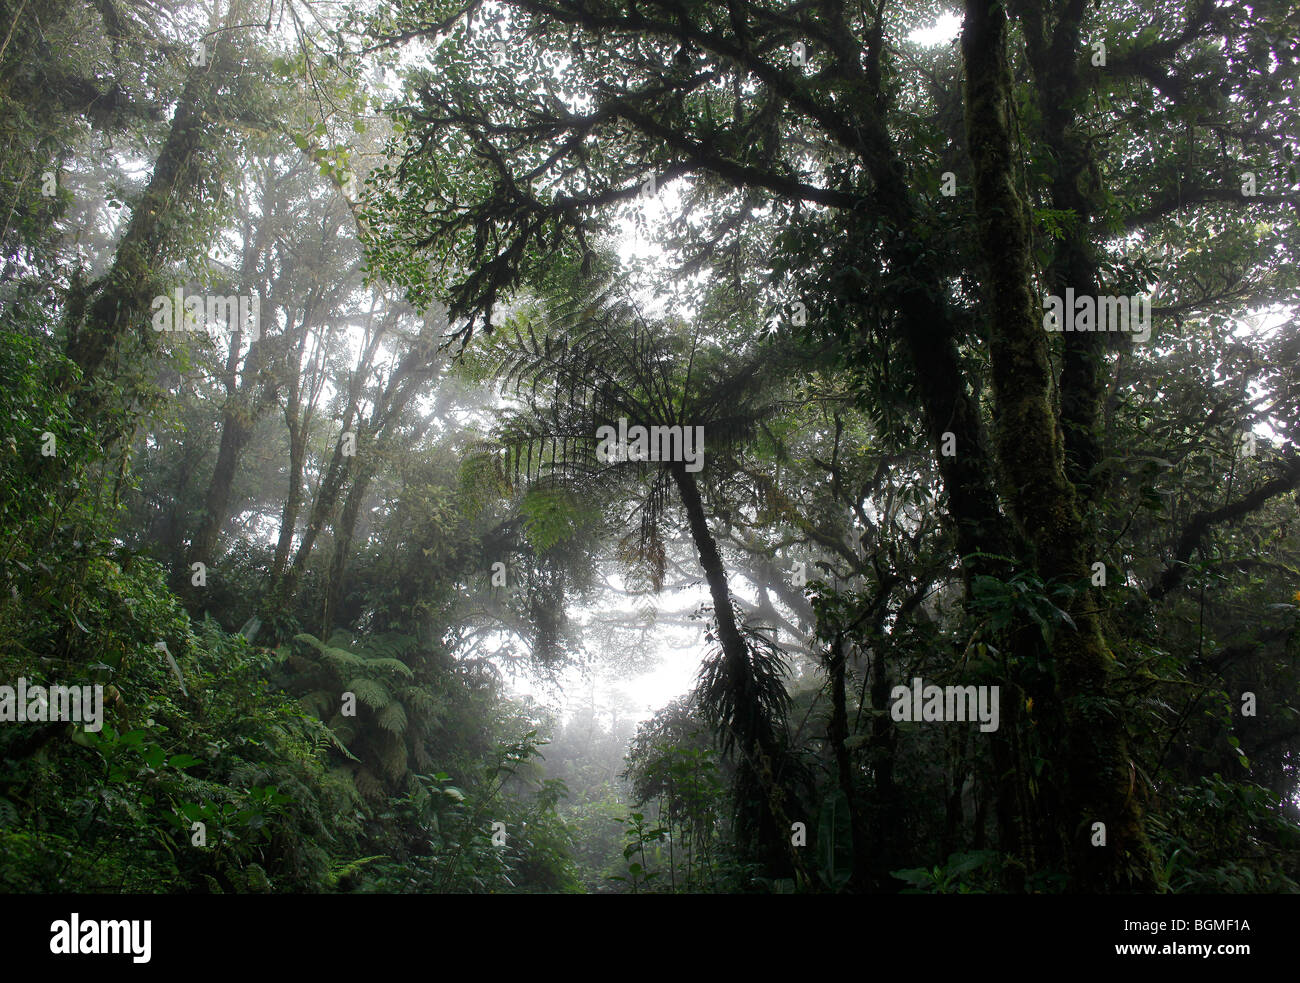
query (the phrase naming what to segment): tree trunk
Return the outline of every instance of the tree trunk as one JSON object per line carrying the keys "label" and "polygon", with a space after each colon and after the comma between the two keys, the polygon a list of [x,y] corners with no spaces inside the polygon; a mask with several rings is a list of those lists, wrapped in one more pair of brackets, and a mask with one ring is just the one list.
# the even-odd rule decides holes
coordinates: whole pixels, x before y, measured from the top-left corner
{"label": "tree trunk", "polygon": [[868,851],[854,770],[847,746],[848,728],[846,693],[846,664],[843,633],[836,636],[827,666],[831,683],[831,715],[826,736],[835,757],[839,788],[845,797],[849,814],[853,855],[850,888],[858,891],[867,889],[869,878]]}
{"label": "tree trunk", "polygon": [[314,408],[314,400],[303,401],[303,356],[309,333],[309,327],[320,296],[312,291],[304,302],[302,319],[296,337],[288,344],[294,356],[286,367],[288,375],[284,414],[289,436],[289,482],[281,519],[276,549],[268,581],[267,598],[278,598],[286,571],[303,499],[303,477],[308,439]]}
{"label": "tree trunk", "polygon": [[333,550],[324,596],[324,604],[319,628],[322,638],[327,637],[332,630],[342,593],[342,589],[356,525],[373,473],[373,466],[369,466],[357,475],[345,499],[342,512],[334,527]]}
{"label": "tree trunk", "polygon": [[[315,497],[304,535],[291,565],[280,582],[277,601],[290,599],[296,590],[315,542],[327,519],[333,514],[340,493],[352,468],[353,457],[343,456],[343,442],[341,434],[329,466]],[[344,433],[355,417],[350,409],[344,422]]]}
{"label": "tree trunk", "polygon": [[[1079,73],[1080,28],[1084,4],[1064,5],[1049,37],[1038,0],[1016,0],[1013,6],[1022,23],[1041,116],[1041,137],[1050,151],[1052,208],[1072,214],[1072,220],[1055,241],[1054,253],[1044,278],[1049,289],[1060,297],[1069,286],[1079,295],[1097,295],[1099,288],[1098,262],[1090,238],[1090,223],[1096,211],[1097,186],[1083,129],[1076,125],[1080,104],[1088,92]],[[1098,477],[1095,472],[1102,459],[1101,427],[1104,389],[1102,375],[1107,334],[1100,332],[1069,332],[1062,334],[1063,356],[1060,383],[1061,416],[1067,477],[1079,492],[1081,508],[1087,508]]]}
{"label": "tree trunk", "polygon": [[872,861],[876,874],[877,888],[897,890],[897,882],[890,877],[899,830],[899,796],[893,768],[896,751],[897,732],[890,714],[891,679],[887,670],[884,652],[878,648],[872,655],[869,680],[872,715],[868,756],[874,779],[874,799],[869,824],[868,841],[873,853]]}
{"label": "tree trunk", "polygon": [[[76,405],[82,416],[97,413],[99,402],[92,385],[115,345],[134,328],[148,340],[152,298],[160,292],[157,277],[176,240],[175,231],[204,180],[201,151],[214,126],[212,103],[230,67],[230,51],[234,41],[229,29],[218,32],[209,65],[191,68],[148,185],[133,206],[130,221],[116,249],[112,266],[104,276],[86,287],[87,296],[71,296],[67,309],[74,312],[86,307],[85,318],[68,322],[67,356],[81,368],[81,379],[74,389]],[[228,12],[225,27],[238,22],[237,1]]]}
{"label": "tree trunk", "polygon": [[694,475],[686,471],[684,465],[674,464],[672,471],[688,520],[690,530],[712,598],[720,642],[729,670],[735,672],[738,683],[749,678],[748,648],[738,628],[722,559],[715,540],[708,526],[703,504]]}
{"label": "tree trunk", "polygon": [[[974,172],[979,245],[986,261],[996,445],[1012,515],[1036,552],[1036,569],[1045,582],[1087,583],[1087,545],[1073,487],[1066,478],[1063,442],[1051,404],[1051,377],[1046,340],[1032,290],[1032,266],[1025,209],[1015,189],[1009,122],[1010,78],[1005,55],[1006,12],[993,0],[967,0],[963,44],[967,81],[967,125]],[[1077,629],[1059,628],[1051,655],[1056,677],[1056,705],[1041,711],[1061,718],[1064,736],[1062,810],[1057,819],[1076,891],[1147,890],[1154,886],[1153,861],[1131,785],[1123,722],[1109,687],[1110,656],[1089,593],[1082,589],[1068,607]],[[1092,846],[1094,823],[1105,823],[1106,846]]]}
{"label": "tree trunk", "polygon": [[783,790],[774,782],[772,769],[779,761],[777,742],[771,727],[757,701],[747,645],[738,627],[722,560],[716,541],[708,526],[706,514],[695,477],[680,462],[670,466],[712,598],[726,676],[735,704],[734,718],[728,725],[733,729],[737,750],[737,787],[743,825],[748,826],[760,857],[775,870],[788,871],[790,859],[777,810],[781,809]]}
{"label": "tree trunk", "polygon": [[228,403],[224,410],[221,440],[214,471],[206,493],[199,527],[194,536],[187,557],[187,566],[197,562],[212,564],[219,535],[228,513],[232,487],[239,460],[253,430],[244,420],[239,410]]}
{"label": "tree trunk", "polygon": [[[243,324],[232,331],[223,378],[226,397],[222,410],[222,431],[217,460],[205,498],[200,524],[191,543],[186,566],[199,562],[212,564],[221,531],[229,515],[231,494],[235,475],[244,450],[254,431],[258,419],[274,404],[274,391],[261,376],[265,341],[261,333],[251,341],[243,362],[242,383],[239,377],[239,355],[244,339]],[[253,235],[251,217],[244,211],[243,245],[239,280],[241,291],[251,295],[257,291],[255,283],[258,264],[266,244],[269,220],[262,221]],[[269,196],[272,185],[268,182],[261,187],[264,200]],[[197,600],[186,579],[184,592]],[[265,306],[259,296],[259,311]]]}
{"label": "tree trunk", "polygon": [[276,549],[271,570],[269,594],[276,595],[286,570],[303,498],[303,476],[306,452],[306,426],[297,426],[290,422],[290,452],[289,485],[281,519]]}

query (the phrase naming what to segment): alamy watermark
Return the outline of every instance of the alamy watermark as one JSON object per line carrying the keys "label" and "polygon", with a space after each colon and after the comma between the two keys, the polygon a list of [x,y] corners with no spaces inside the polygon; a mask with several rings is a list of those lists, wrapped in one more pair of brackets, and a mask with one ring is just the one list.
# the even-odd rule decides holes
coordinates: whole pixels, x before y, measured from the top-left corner
{"label": "alamy watermark", "polygon": [[132,962],[139,964],[148,963],[151,958],[151,920],[138,920],[81,919],[78,912],[73,912],[68,920],[58,919],[51,924],[50,952],[54,954],[82,955],[87,954],[127,954],[132,956]]}
{"label": "alamy watermark", "polygon": [[1051,293],[1044,299],[1043,327],[1050,332],[1074,331],[1079,332],[1099,331],[1132,333],[1136,342],[1144,343],[1149,339],[1151,330],[1151,300],[1149,295],[1109,296],[1075,295],[1074,288],[1066,288],[1064,298]]}
{"label": "alamy watermark", "polygon": [[184,295],[182,288],[177,287],[172,295],[160,295],[154,298],[151,305],[153,311],[152,328],[157,332],[212,331],[223,329],[231,334],[237,330],[246,332],[255,340],[260,337],[260,297],[256,295]]}
{"label": "alamy watermark", "polygon": [[892,719],[899,722],[929,722],[980,721],[980,732],[993,732],[999,728],[999,687],[983,685],[951,686],[923,685],[923,679],[913,678],[911,688],[901,685],[892,688],[890,700],[894,702],[891,711]]}
{"label": "alamy watermark", "polygon": [[686,462],[686,472],[697,473],[703,469],[703,426],[655,425],[648,427],[637,425],[629,427],[627,418],[620,418],[617,427],[606,425],[597,428],[596,437],[600,442],[596,451],[597,459],[603,463],[628,461],[671,462]]}
{"label": "alamy watermark", "polygon": [[98,684],[78,686],[53,685],[49,686],[35,685],[29,686],[25,678],[19,677],[16,685],[0,685],[0,722],[81,722],[86,732],[99,732],[103,724],[103,686]]}

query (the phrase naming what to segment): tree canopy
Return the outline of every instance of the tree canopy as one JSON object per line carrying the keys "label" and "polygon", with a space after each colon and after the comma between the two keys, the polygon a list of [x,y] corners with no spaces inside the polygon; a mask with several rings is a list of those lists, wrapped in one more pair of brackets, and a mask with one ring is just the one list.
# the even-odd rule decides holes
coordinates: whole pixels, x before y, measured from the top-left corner
{"label": "tree canopy", "polygon": [[[328,9],[296,0],[0,0],[0,421],[0,884],[5,892],[390,893],[1296,893],[1300,879],[1300,331],[1299,10],[1280,0],[863,0],[376,0]],[[695,683],[646,698],[652,669],[685,666]]]}

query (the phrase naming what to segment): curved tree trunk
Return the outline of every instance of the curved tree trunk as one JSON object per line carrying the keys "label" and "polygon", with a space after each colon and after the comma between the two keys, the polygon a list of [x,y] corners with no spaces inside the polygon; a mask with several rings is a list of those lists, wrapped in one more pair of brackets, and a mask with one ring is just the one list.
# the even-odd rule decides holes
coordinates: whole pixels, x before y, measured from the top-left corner
{"label": "curved tree trunk", "polygon": [[726,659],[735,666],[747,666],[747,646],[738,628],[724,566],[716,541],[707,523],[707,517],[695,477],[680,464],[674,464],[671,470],[687,515],[690,530],[714,605],[720,643]]}
{"label": "curved tree trunk", "polygon": [[738,789],[748,791],[759,800],[751,816],[756,844],[767,862],[782,870],[788,869],[790,860],[782,830],[789,827],[778,814],[782,793],[773,780],[772,769],[778,759],[776,737],[757,703],[748,647],[738,627],[720,551],[710,529],[695,476],[680,463],[669,465],[687,516],[689,527],[712,598],[725,670],[736,704],[736,713],[732,725],[738,750],[737,763]]}

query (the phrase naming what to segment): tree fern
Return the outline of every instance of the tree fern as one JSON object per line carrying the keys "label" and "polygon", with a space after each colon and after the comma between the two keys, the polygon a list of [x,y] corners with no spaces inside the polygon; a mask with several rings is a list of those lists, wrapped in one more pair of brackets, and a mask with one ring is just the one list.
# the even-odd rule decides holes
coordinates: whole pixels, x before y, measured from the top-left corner
{"label": "tree fern", "polygon": [[499,454],[498,472],[529,489],[546,489],[550,496],[534,499],[532,490],[521,506],[539,541],[553,542],[556,531],[543,514],[548,505],[564,495],[590,500],[637,483],[642,488],[632,513],[645,551],[638,559],[654,559],[661,539],[660,525],[673,497],[666,462],[597,460],[598,430],[626,418],[630,426],[703,426],[711,456],[723,455],[752,441],[759,423],[776,410],[767,373],[772,354],[760,346],[739,359],[730,353],[701,352],[697,334],[677,323],[649,323],[623,294],[621,285],[609,280],[587,295],[553,302],[548,310],[519,320],[493,337],[490,357],[504,392],[514,397],[518,405],[502,413],[494,433],[495,448],[481,447],[480,454]]}
{"label": "tree fern", "polygon": [[409,679],[414,679],[414,672],[403,662],[395,658],[381,657],[364,659],[363,664],[367,670],[395,672]]}
{"label": "tree fern", "polygon": [[392,701],[392,695],[384,684],[378,680],[363,675],[350,680],[345,684],[347,689],[355,694],[359,702],[375,710],[382,709]]}
{"label": "tree fern", "polygon": [[399,736],[405,732],[408,724],[408,720],[405,710],[400,702],[392,701],[383,707],[377,715],[378,725],[393,734]]}
{"label": "tree fern", "polygon": [[339,666],[353,666],[362,664],[365,660],[360,656],[341,648],[335,647],[322,642],[311,634],[303,633],[294,636],[294,641],[305,643],[310,646],[322,656]]}

